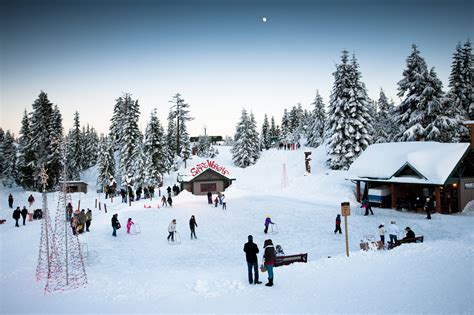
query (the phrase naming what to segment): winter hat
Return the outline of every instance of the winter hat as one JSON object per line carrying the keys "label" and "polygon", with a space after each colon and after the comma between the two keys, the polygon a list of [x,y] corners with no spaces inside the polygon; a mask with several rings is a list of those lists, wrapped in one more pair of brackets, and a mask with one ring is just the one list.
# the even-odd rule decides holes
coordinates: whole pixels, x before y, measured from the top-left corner
{"label": "winter hat", "polygon": [[248,235],[248,241],[251,242],[253,241],[253,236],[252,235]]}

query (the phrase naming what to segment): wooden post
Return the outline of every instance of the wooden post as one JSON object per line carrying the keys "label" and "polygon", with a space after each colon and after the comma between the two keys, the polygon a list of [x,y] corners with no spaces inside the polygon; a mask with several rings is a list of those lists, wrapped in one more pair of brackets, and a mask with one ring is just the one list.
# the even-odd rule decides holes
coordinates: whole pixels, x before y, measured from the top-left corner
{"label": "wooden post", "polygon": [[97,210],[97,205],[98,201],[96,197],[95,202],[95,207]]}
{"label": "wooden post", "polygon": [[361,195],[360,186],[360,181],[357,181],[356,184],[356,197],[358,202],[362,201],[361,200],[361,196],[360,193]]}
{"label": "wooden post", "polygon": [[80,211],[80,202],[82,201],[78,200],[78,209],[77,207],[78,211]]}
{"label": "wooden post", "polygon": [[435,188],[435,192],[436,208],[436,212],[440,213],[441,211],[441,205],[440,190],[439,186],[436,186]]}
{"label": "wooden post", "polygon": [[391,207],[392,209],[396,208],[396,201],[397,197],[395,184],[393,182],[391,185]]}
{"label": "wooden post", "polygon": [[346,256],[349,257],[349,252],[348,233],[348,223],[347,218],[350,214],[350,203],[348,202],[342,202],[341,205],[341,213],[344,217],[345,228],[345,232],[346,250]]}
{"label": "wooden post", "polygon": [[107,208],[105,203],[104,202],[104,208],[106,214],[107,212]]}
{"label": "wooden post", "polygon": [[99,202],[98,206],[99,204],[99,210],[101,210],[101,202]]}

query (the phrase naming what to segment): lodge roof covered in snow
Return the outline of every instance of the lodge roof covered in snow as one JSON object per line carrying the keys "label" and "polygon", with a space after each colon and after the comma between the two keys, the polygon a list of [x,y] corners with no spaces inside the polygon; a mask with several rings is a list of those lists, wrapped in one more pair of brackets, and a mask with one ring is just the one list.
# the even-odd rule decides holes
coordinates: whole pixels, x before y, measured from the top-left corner
{"label": "lodge roof covered in snow", "polygon": [[383,143],[370,145],[354,162],[349,169],[347,179],[351,180],[374,181],[383,182],[406,183],[444,185],[456,167],[467,153],[470,147],[469,143],[449,143],[427,142],[397,142],[395,143]]}

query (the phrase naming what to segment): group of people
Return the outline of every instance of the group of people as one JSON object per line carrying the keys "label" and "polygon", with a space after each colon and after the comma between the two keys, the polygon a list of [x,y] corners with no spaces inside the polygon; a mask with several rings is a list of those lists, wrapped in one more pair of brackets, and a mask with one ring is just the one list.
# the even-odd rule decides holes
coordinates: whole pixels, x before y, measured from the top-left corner
{"label": "group of people", "polygon": [[[142,187],[143,186],[138,186],[135,190],[135,192],[132,187],[133,186],[127,186],[127,188],[121,188],[120,193],[119,193],[122,199],[122,203],[127,203],[127,196],[130,202],[135,201],[137,201],[141,199],[146,199],[153,198],[154,196],[155,188],[152,184],[148,186]],[[106,199],[107,197],[107,192],[106,194]]]}
{"label": "group of people", "polygon": [[226,210],[226,199],[225,194],[223,194],[220,192],[218,192],[218,193],[214,199],[213,201],[213,198],[212,193],[210,190],[207,194],[208,202],[210,205],[214,204],[214,207],[218,208],[218,205],[221,205],[223,210]]}
{"label": "group of people", "polygon": [[88,209],[86,213],[84,209],[80,211],[77,209],[76,211],[72,211],[72,206],[70,202],[65,209],[68,217],[66,218],[70,220],[70,224],[74,235],[81,234],[85,232],[90,232],[89,227],[90,229],[92,218],[92,210]]}
{"label": "group of people", "polygon": [[167,188],[168,195],[171,196],[171,191],[173,191],[174,196],[177,196],[180,192],[181,191],[179,187],[178,187],[175,183],[172,188],[169,185]]}
{"label": "group of people", "polygon": [[[393,220],[392,220],[389,225],[387,231],[385,231],[385,227],[383,223],[382,223],[378,226],[378,230],[380,238],[380,240],[385,246],[385,233],[388,232],[390,240],[390,243],[393,245],[397,243],[400,231],[395,221]],[[405,227],[405,235],[402,240],[409,241],[413,241],[414,243],[415,234],[413,230],[409,227]]]}
{"label": "group of people", "polygon": [[295,143],[288,143],[280,142],[278,146],[278,149],[281,150],[281,149],[288,150],[292,150],[299,149],[301,146],[299,142]]}
{"label": "group of people", "polygon": [[[259,249],[257,245],[253,241],[253,236],[249,234],[248,238],[248,242],[244,246],[243,251],[245,251],[248,270],[248,279],[250,284],[259,284],[263,283],[259,280],[259,272],[258,259],[257,254],[259,253]],[[264,245],[263,264],[261,268],[262,271],[268,271],[268,281],[265,285],[270,287],[273,286],[274,275],[273,270],[275,263],[277,252],[274,247],[273,243],[271,239],[264,240]]]}
{"label": "group of people", "polygon": [[[177,225],[177,220],[173,219],[170,223],[168,227],[168,230],[169,234],[167,238],[168,241],[175,242],[175,233],[177,233],[176,227]],[[189,221],[190,232],[191,240],[194,239],[192,238],[197,239],[196,233],[195,230],[198,226],[194,215],[192,215]]]}
{"label": "group of people", "polygon": [[[15,227],[19,227],[19,222],[18,222],[22,217],[23,219],[23,225],[26,225],[26,219],[29,212],[25,205],[21,210],[19,206],[17,206],[17,208],[13,211],[12,216],[12,217],[15,221]],[[8,197],[8,202],[9,208],[13,209],[14,200],[14,196],[10,193]],[[30,208],[32,207],[35,201],[34,197],[31,193],[27,200]]]}
{"label": "group of people", "polygon": [[[111,225],[113,230],[112,235],[112,236],[117,237],[117,230],[121,228],[121,225],[118,219],[118,214],[116,213],[112,215],[111,221]],[[130,234],[132,226],[135,225],[135,224],[132,219],[133,218],[128,218],[126,226],[127,230],[127,234]]]}
{"label": "group of people", "polygon": [[173,199],[172,201],[171,194],[168,194],[168,198],[167,199],[165,195],[163,195],[161,199],[162,205],[162,207],[167,207],[169,205],[171,207],[172,207]]}

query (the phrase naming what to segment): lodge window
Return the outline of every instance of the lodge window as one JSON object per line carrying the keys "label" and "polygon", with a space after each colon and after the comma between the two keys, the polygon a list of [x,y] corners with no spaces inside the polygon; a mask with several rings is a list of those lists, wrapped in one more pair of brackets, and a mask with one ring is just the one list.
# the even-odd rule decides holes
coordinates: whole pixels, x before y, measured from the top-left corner
{"label": "lodge window", "polygon": [[214,191],[218,190],[216,188],[216,186],[217,188],[216,183],[209,183],[205,184],[200,184],[200,191],[203,192]]}

